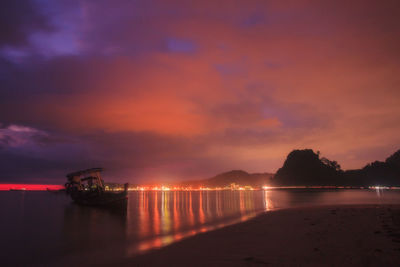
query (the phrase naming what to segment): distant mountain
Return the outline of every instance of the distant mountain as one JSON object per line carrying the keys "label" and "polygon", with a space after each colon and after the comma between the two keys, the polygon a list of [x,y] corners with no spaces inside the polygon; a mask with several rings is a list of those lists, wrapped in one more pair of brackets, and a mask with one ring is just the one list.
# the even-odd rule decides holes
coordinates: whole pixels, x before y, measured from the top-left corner
{"label": "distant mountain", "polygon": [[233,183],[243,186],[249,185],[250,186],[261,186],[270,183],[273,176],[273,174],[269,173],[255,173],[251,174],[246,172],[242,170],[234,170],[219,174],[211,178],[202,180],[190,181],[180,183],[181,186],[192,186],[215,187],[223,187],[231,185]]}
{"label": "distant mountain", "polygon": [[335,161],[331,161],[325,158],[320,158],[319,153],[309,149],[303,150],[295,150],[290,153],[285,161],[283,166],[278,170],[273,180],[273,185],[336,185],[369,186],[373,185],[396,186],[400,186],[400,150],[395,153],[383,162],[376,161],[367,165],[363,169],[345,171],[341,170],[340,165]]}

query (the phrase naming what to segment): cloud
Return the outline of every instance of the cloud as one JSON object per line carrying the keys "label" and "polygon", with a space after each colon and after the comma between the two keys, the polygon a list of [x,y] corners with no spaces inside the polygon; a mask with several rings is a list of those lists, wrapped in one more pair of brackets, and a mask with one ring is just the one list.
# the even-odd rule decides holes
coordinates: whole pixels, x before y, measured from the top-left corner
{"label": "cloud", "polygon": [[0,47],[5,46],[26,46],[29,42],[29,35],[35,31],[50,31],[52,28],[45,15],[40,12],[40,10],[34,1],[28,0],[7,0],[2,2],[2,7],[0,10]]}
{"label": "cloud", "polygon": [[[391,152],[400,142],[398,135],[400,114],[398,69],[400,40],[396,30],[399,26],[397,2],[354,1],[342,5],[338,2],[324,3],[317,1],[226,1],[220,8],[206,1],[57,1],[21,2],[22,10],[14,6],[16,17],[7,19],[8,26],[23,34],[17,38],[5,34],[0,62],[0,121],[9,126],[2,128],[3,159],[7,158],[8,162],[34,162],[40,166],[33,168],[38,176],[48,168],[54,171],[51,175],[61,176],[61,172],[87,165],[111,166],[110,174],[116,179],[126,176],[133,180],[167,177],[178,179],[194,176],[210,176],[219,171],[241,168],[251,171],[275,171],[292,149],[310,147],[321,151],[326,156],[339,161],[344,168],[355,168]],[[26,9],[31,10],[36,22],[30,27],[23,17]],[[17,167],[4,173],[19,173]],[[25,128],[37,132],[20,131]]]}
{"label": "cloud", "polygon": [[34,139],[46,136],[46,133],[30,127],[18,125],[10,125],[4,128],[0,128],[0,144],[4,148],[15,148],[23,146],[32,143]]}
{"label": "cloud", "polygon": [[174,38],[169,38],[168,37],[167,44],[169,51],[176,52],[194,53],[197,49],[196,45],[192,42],[187,40],[183,40]]}

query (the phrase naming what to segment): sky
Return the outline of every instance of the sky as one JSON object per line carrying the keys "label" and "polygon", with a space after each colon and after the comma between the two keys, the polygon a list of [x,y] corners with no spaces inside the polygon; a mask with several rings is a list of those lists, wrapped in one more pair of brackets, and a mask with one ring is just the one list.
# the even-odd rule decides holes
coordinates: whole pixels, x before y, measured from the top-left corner
{"label": "sky", "polygon": [[235,169],[242,169],[251,172],[275,172],[283,163],[288,153],[294,149],[312,148],[323,156],[339,162],[343,169],[360,168],[373,160],[383,160],[400,148],[400,5],[397,0],[348,0],[344,1],[294,0],[223,0],[219,1],[137,0],[92,1],[84,0],[4,0],[0,13],[0,182],[62,183],[67,172],[93,167],[104,167],[106,181],[135,182],[189,180],[210,177],[218,173]]}

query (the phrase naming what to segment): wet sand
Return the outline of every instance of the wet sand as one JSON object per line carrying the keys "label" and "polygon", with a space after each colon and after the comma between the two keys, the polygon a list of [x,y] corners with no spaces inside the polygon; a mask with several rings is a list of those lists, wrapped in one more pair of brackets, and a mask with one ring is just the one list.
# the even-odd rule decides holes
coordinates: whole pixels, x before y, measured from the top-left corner
{"label": "wet sand", "polygon": [[400,266],[400,205],[343,205],[333,206],[289,209],[269,212],[248,221],[192,237],[166,247],[133,258],[118,264],[129,266]]}

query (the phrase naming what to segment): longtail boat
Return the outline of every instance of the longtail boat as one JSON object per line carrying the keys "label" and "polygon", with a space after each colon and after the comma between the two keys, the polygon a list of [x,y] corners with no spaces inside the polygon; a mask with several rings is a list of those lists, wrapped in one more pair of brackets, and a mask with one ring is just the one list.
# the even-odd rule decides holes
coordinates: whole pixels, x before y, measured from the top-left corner
{"label": "longtail boat", "polygon": [[107,190],[104,182],[100,175],[103,170],[102,168],[92,168],[90,169],[84,170],[71,173],[66,175],[68,181],[65,185],[66,193],[71,196],[72,200],[78,204],[83,205],[90,206],[94,206],[116,208],[126,208],[128,196],[128,184],[124,184],[124,190],[118,192]]}

